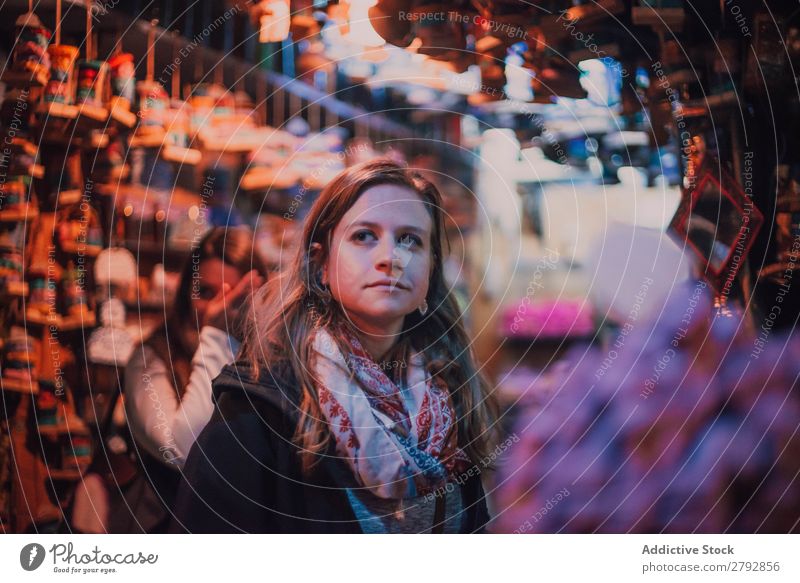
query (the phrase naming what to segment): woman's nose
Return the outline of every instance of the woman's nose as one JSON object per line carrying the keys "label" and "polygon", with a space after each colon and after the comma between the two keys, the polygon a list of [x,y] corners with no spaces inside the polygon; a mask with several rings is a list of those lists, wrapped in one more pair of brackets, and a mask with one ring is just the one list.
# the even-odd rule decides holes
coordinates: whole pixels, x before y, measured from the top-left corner
{"label": "woman's nose", "polygon": [[377,257],[376,268],[390,275],[397,269],[404,267],[401,263],[396,243],[391,238],[387,238],[381,241],[376,250]]}
{"label": "woman's nose", "polygon": [[379,245],[378,268],[392,275],[403,271],[411,260],[411,252],[406,245],[400,244],[393,239],[389,239],[388,241]]}

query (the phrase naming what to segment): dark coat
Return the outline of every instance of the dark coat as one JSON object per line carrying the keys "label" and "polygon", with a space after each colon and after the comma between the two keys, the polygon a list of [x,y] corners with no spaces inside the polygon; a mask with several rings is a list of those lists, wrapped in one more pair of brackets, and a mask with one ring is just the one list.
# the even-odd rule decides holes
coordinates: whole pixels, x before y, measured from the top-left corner
{"label": "dark coat", "polygon": [[[247,364],[238,363],[225,367],[213,383],[215,412],[188,455],[175,507],[175,518],[170,529],[174,532],[217,533],[245,532],[252,533],[360,533],[361,529],[354,515],[344,488],[355,487],[351,471],[344,461],[335,457],[331,448],[310,477],[302,476],[297,447],[291,441],[298,419],[296,383],[289,374],[276,379],[266,371],[258,382],[252,382]],[[463,501],[462,532],[482,532],[489,519],[483,490],[479,476],[464,479],[460,487]]]}

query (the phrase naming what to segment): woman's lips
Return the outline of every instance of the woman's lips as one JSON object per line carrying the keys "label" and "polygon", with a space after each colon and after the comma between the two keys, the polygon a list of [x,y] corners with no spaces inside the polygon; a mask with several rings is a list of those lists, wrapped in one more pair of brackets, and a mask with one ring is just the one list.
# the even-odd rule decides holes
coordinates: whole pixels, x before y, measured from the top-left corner
{"label": "woman's lips", "polygon": [[381,291],[393,292],[394,291],[407,291],[407,287],[403,285],[396,282],[378,282],[365,286],[369,289],[375,289]]}

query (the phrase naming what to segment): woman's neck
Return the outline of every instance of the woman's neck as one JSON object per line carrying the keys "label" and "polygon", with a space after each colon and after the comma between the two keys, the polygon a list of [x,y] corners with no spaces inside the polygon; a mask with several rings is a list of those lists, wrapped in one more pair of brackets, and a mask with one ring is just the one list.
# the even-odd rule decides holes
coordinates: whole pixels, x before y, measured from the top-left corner
{"label": "woman's neck", "polygon": [[380,362],[386,354],[387,354],[397,341],[396,337],[390,336],[379,336],[367,335],[360,331],[356,333],[359,340],[366,351],[372,358],[376,362]]}
{"label": "woman's neck", "polygon": [[384,327],[360,326],[356,326],[356,335],[366,351],[372,358],[376,362],[381,361],[384,357],[398,341],[400,333],[402,329],[402,320],[395,324]]}

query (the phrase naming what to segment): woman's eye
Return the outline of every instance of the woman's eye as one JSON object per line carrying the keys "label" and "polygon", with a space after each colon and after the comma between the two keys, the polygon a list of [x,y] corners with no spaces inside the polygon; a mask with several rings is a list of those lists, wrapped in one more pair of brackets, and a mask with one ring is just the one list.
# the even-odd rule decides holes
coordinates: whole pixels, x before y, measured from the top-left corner
{"label": "woman's eye", "polygon": [[403,234],[399,239],[399,244],[405,247],[410,247],[413,245],[422,246],[422,240],[418,236],[410,234]]}
{"label": "woman's eye", "polygon": [[370,240],[370,238],[374,239],[375,238],[374,234],[370,231],[366,230],[356,232],[353,236],[353,240],[361,242],[366,242],[364,241]]}

